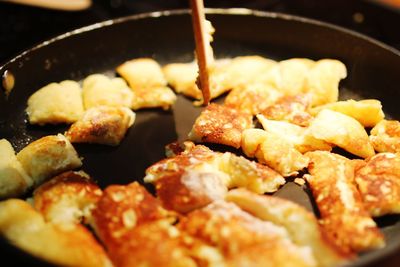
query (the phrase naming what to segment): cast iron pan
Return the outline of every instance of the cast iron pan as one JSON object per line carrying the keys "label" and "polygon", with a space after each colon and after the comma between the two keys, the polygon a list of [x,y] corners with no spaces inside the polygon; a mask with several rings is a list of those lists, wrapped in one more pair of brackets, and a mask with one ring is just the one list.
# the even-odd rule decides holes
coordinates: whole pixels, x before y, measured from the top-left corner
{"label": "cast iron pan", "polygon": [[[186,11],[160,12],[128,17],[96,24],[65,34],[45,42],[23,53],[0,67],[0,76],[7,70],[15,76],[15,87],[8,98],[0,90],[0,138],[7,138],[18,151],[32,141],[43,136],[64,131],[68,126],[51,126],[42,127],[32,126],[27,123],[25,110],[28,97],[39,88],[51,82],[56,82],[67,79],[80,80],[92,73],[105,73],[113,76],[115,67],[128,59],[140,57],[151,57],[162,64],[170,62],[187,62],[193,60],[194,52],[190,13]],[[369,38],[335,26],[311,20],[292,16],[239,9],[229,10],[208,10],[208,17],[216,29],[214,47],[217,58],[256,54],[279,60],[295,57],[305,57],[314,59],[333,58],[343,61],[348,68],[348,76],[341,84],[341,98],[376,98],[382,101],[385,113],[391,117],[400,118],[400,111],[398,107],[400,76],[400,53],[395,50]],[[200,109],[193,107],[190,100],[180,96],[172,111],[165,112],[157,109],[143,110],[137,112],[137,120],[119,147],[112,147],[93,145],[76,145],[79,154],[84,157],[83,170],[90,174],[103,188],[110,184],[126,184],[135,180],[141,182],[146,167],[164,157],[164,145],[179,139],[184,140]],[[393,253],[400,248],[400,216],[387,216],[378,222],[386,237],[387,243],[386,248],[362,255],[353,265],[358,266],[366,266]],[[44,263],[10,245],[5,240],[0,240],[0,250],[2,263],[11,260],[10,265],[19,266],[49,266]],[[288,183],[275,194],[293,200],[312,210],[312,205],[306,191],[293,183]]]}

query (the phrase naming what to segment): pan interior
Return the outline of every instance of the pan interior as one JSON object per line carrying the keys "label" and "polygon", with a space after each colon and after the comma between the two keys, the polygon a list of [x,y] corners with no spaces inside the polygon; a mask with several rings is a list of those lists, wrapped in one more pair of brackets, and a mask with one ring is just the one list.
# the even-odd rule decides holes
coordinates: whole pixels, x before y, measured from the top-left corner
{"label": "pan interior", "polygon": [[[46,135],[64,132],[68,126],[32,126],[28,124],[25,112],[27,98],[35,91],[50,82],[58,82],[66,79],[81,80],[89,74],[98,73],[115,76],[115,67],[127,60],[140,57],[152,57],[161,64],[176,62],[188,62],[192,60],[194,48],[190,17],[187,12],[178,12],[174,14],[159,16],[153,15],[127,18],[88,29],[78,31],[33,49],[0,67],[0,74],[7,70],[13,73],[16,79],[15,88],[7,99],[2,91],[0,98],[0,138],[7,138],[18,151],[32,141]],[[400,83],[400,76],[396,73],[400,66],[400,56],[394,51],[366,38],[323,24],[292,17],[258,13],[249,14],[215,11],[207,16],[212,22],[216,30],[214,47],[216,56],[222,58],[256,54],[278,60],[296,57],[304,57],[313,59],[334,58],[344,62],[348,70],[348,76],[341,84],[340,99],[356,99],[375,98],[382,101],[386,116],[400,119],[400,111],[395,100],[400,98],[400,92],[395,86]],[[201,109],[193,106],[191,100],[180,95],[171,112],[154,109],[137,111],[136,121],[120,145],[116,147],[84,144],[74,145],[83,160],[83,170],[92,176],[103,188],[111,184],[126,184],[135,180],[142,183],[145,168],[164,157],[164,145],[177,140],[184,140]],[[386,248],[362,255],[353,265],[360,266],[371,262],[384,256],[400,246],[400,216],[388,216],[377,221],[385,235],[388,244]],[[313,204],[307,191],[290,181],[275,194],[292,200],[312,210]]]}

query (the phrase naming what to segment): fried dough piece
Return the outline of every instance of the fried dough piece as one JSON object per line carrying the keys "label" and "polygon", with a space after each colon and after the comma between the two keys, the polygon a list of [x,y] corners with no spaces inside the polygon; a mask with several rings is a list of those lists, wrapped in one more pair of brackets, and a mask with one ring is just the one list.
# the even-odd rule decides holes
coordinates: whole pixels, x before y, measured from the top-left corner
{"label": "fried dough piece", "polygon": [[268,73],[273,67],[277,65],[276,61],[259,56],[253,55],[249,56],[241,56],[233,58],[231,61],[217,69],[219,75],[225,75],[225,79],[221,79],[222,87],[232,89],[238,88],[240,87],[245,88],[250,84],[254,83],[260,80],[260,77],[266,73]]}
{"label": "fried dough piece", "polygon": [[59,83],[50,83],[37,91],[29,97],[26,111],[29,117],[30,124],[37,124],[41,125],[48,124],[73,123],[80,118],[84,111],[82,100],[81,89],[78,83],[74,81],[67,80]]}
{"label": "fried dough piece", "polygon": [[198,72],[198,67],[196,62],[192,62],[190,63],[173,63],[165,65],[162,69],[165,77],[169,84],[177,93],[181,93],[189,97],[200,100],[202,98],[202,94],[196,84],[196,80]]}
{"label": "fried dough piece", "polygon": [[284,96],[277,100],[276,102],[264,109],[260,110],[260,113],[269,119],[276,120],[283,120],[301,126],[308,126],[313,117],[308,112],[311,105],[312,98],[312,94],[297,94],[299,95]]}
{"label": "fried dough piece", "polygon": [[[221,59],[214,61],[214,66],[210,69],[211,99],[215,98],[232,89],[241,87],[245,87],[257,80],[261,74],[269,71],[269,69],[277,63],[275,61],[258,56],[244,56],[234,58],[231,60],[225,59]],[[190,63],[175,63],[169,64],[163,67],[164,74],[170,85],[174,88],[177,93],[181,93],[187,96],[200,100],[202,99],[202,95],[196,84],[198,69],[197,65],[194,61]]]}
{"label": "fried dough piece", "polygon": [[240,110],[244,112],[249,113],[255,115],[266,109],[269,106],[276,102],[282,95],[282,94],[273,87],[267,84],[256,83],[252,84],[248,84],[244,86],[237,87],[231,91],[225,99],[225,106]]}
{"label": "fried dough piece", "polygon": [[85,109],[89,109],[93,107],[103,106],[130,107],[134,97],[133,93],[126,83],[122,78],[110,78],[102,74],[93,74],[84,79],[82,89],[83,101]]}
{"label": "fried dough piece", "polygon": [[368,160],[367,164],[363,167],[357,170],[356,173],[355,180],[362,197],[365,209],[373,216],[376,217],[382,216],[386,214],[396,214],[400,213],[400,158],[398,154],[388,153],[379,153]]}
{"label": "fried dough piece", "polygon": [[163,160],[149,167],[146,172],[145,182],[150,182],[155,184],[158,196],[162,202],[164,207],[177,211],[181,213],[185,213],[204,206],[215,200],[223,198],[229,188],[240,187],[244,187],[250,190],[259,193],[274,192],[286,182],[283,177],[266,166],[251,161],[228,152],[224,153],[214,152],[205,147],[200,145],[194,146],[193,143],[186,142],[187,149],[177,156]]}
{"label": "fried dough piece", "polygon": [[400,152],[400,122],[395,120],[382,120],[371,130],[369,138],[375,150],[379,152],[389,152],[396,153]]}
{"label": "fried dough piece", "polygon": [[345,114],[346,115],[352,117],[361,123],[365,127],[373,127],[382,120],[384,119],[384,114],[382,108],[381,101],[373,99],[368,99],[357,101],[351,99],[349,100],[336,102],[327,104],[313,108],[310,112],[315,116],[323,109],[328,109]]}
{"label": "fried dough piece", "polygon": [[176,96],[171,89],[167,87],[167,82],[164,77],[160,65],[152,59],[148,58],[140,58],[128,61],[117,67],[116,71],[127,81],[134,94],[132,103],[131,104],[131,108],[135,110],[143,108],[152,108],[161,107],[166,110],[172,106],[176,100]]}
{"label": "fried dough piece", "polygon": [[176,219],[174,214],[162,208],[161,203],[136,182],[124,186],[113,185],[106,188],[101,198],[93,212],[93,220],[92,224],[96,232],[105,245],[113,262],[116,267],[123,266],[195,266],[193,260],[188,256],[185,248],[182,243],[180,233],[172,224]]}
{"label": "fried dough piece", "polygon": [[209,104],[202,112],[195,122],[189,135],[189,139],[196,142],[205,142],[222,144],[238,148],[240,147],[241,137],[242,132],[245,130],[253,127],[252,119],[252,115],[227,107],[215,104]]}
{"label": "fried dough piece", "polygon": [[33,209],[27,202],[17,199],[10,199],[0,203],[0,234],[18,247],[40,258],[59,266],[94,266],[104,266],[111,267],[112,265],[102,247],[87,229],[81,225],[77,225],[72,227],[64,227],[50,223],[46,223],[40,213]]}
{"label": "fried dough piece", "polygon": [[331,145],[322,140],[313,137],[308,129],[285,121],[277,121],[266,119],[263,115],[259,114],[257,118],[262,125],[265,130],[273,134],[278,135],[283,138],[288,142],[294,145],[299,152],[304,153],[309,151],[320,150],[325,150],[329,151],[332,149]]}
{"label": "fried dough piece", "polygon": [[0,199],[18,196],[24,193],[28,188],[32,186],[33,182],[31,178],[27,174],[20,163],[15,156],[15,152],[11,144],[5,139],[0,139]]}
{"label": "fried dough piece", "polygon": [[243,189],[235,189],[228,192],[225,199],[230,202],[234,203],[242,209],[256,217],[262,220],[271,222],[279,226],[283,226],[288,232],[291,239],[296,245],[303,246],[310,246],[312,250],[313,255],[317,262],[317,266],[325,267],[336,266],[344,263],[345,257],[339,254],[335,247],[327,241],[324,233],[314,215],[302,207],[290,201],[278,197],[274,197],[266,195],[258,195]]}
{"label": "fried dough piece", "polygon": [[341,62],[337,60],[329,59],[323,59],[315,62],[307,75],[306,88],[306,92],[312,93],[313,96],[312,101],[312,106],[316,106],[334,102],[338,101],[339,89],[339,84],[340,80],[346,78],[347,74],[347,70],[345,65]]}
{"label": "fried dough piece", "polygon": [[94,143],[115,146],[119,144],[125,135],[129,127],[134,123],[136,114],[128,108],[124,107],[103,106],[99,106],[90,109],[85,112],[81,119],[74,123],[65,134],[66,138],[73,143]]}
{"label": "fried dough piece", "polygon": [[154,60],[150,58],[139,58],[127,61],[120,65],[116,69],[117,73],[123,77],[127,81],[129,85],[133,90],[145,88],[162,87],[167,85],[167,81],[164,77],[162,70],[159,64]]}
{"label": "fried dough piece", "polygon": [[74,169],[83,165],[77,153],[71,144],[65,136],[61,134],[57,135],[52,135],[43,137],[31,143],[20,151],[17,155],[17,157],[25,171],[32,179],[36,187],[46,180],[56,175],[65,171]]}
{"label": "fried dough piece", "polygon": [[223,201],[217,201],[212,203],[204,208],[189,213],[186,217],[182,218],[177,226],[180,230],[205,243],[218,248],[224,256],[227,262],[226,266],[243,266],[241,263],[248,263],[244,266],[315,266],[315,261],[308,248],[297,246],[291,242],[285,229],[270,222],[260,220],[243,211],[234,204]]}
{"label": "fried dough piece", "polygon": [[145,108],[155,108],[160,107],[165,110],[168,110],[174,104],[176,100],[176,96],[171,89],[165,86],[160,87],[155,87],[139,89],[134,89],[134,96],[131,107],[134,110]]}
{"label": "fried dough piece", "polygon": [[311,175],[306,175],[305,177],[310,186],[313,195],[319,210],[321,218],[320,222],[330,240],[335,243],[342,252],[351,254],[383,247],[385,243],[383,236],[365,208],[364,208],[361,196],[354,182],[354,164],[351,160],[339,155],[323,151],[314,151],[306,154],[310,159],[309,171]]}
{"label": "fried dough piece", "polygon": [[365,158],[372,156],[375,154],[374,150],[369,140],[368,135],[362,125],[358,121],[353,118],[338,112],[327,109],[324,109],[319,113],[311,123],[309,127],[312,136],[314,137],[336,145],[351,153],[360,157]]}
{"label": "fried dough piece", "polygon": [[56,224],[78,224],[84,219],[87,221],[94,206],[100,198],[102,194],[101,190],[90,178],[87,174],[82,171],[77,172],[69,171],[61,174],[53,178],[36,189],[33,194],[33,205],[35,209],[41,213],[46,221]]}
{"label": "fried dough piece", "polygon": [[281,61],[276,65],[268,72],[264,76],[264,81],[271,84],[281,92],[285,95],[297,95],[306,91],[305,88],[309,71],[314,66],[315,62],[312,60],[304,58],[294,58],[290,59]]}
{"label": "fried dough piece", "polygon": [[289,176],[297,174],[301,170],[305,168],[308,164],[308,159],[297,150],[294,145],[281,136],[259,129],[248,129],[243,132],[241,146],[244,153],[249,157],[253,157],[257,158],[259,162],[267,165],[279,173],[283,176]]}

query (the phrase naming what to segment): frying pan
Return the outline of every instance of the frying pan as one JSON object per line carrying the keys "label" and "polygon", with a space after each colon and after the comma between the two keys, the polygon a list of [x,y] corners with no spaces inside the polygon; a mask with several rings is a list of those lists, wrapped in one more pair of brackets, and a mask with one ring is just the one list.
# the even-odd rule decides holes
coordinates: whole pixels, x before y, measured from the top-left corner
{"label": "frying pan", "polygon": [[[151,57],[163,64],[170,62],[187,62],[193,60],[194,47],[190,14],[189,10],[177,10],[137,15],[99,23],[70,32],[52,39],[24,52],[0,67],[0,76],[7,70],[15,76],[15,86],[7,99],[4,91],[0,91],[0,138],[7,138],[18,151],[32,141],[46,135],[65,131],[67,125],[38,127],[29,125],[24,111],[28,97],[38,89],[49,83],[67,79],[80,80],[92,73],[104,73],[112,76],[116,66],[129,59],[140,57]],[[343,61],[348,69],[348,76],[341,84],[340,98],[347,99],[376,98],[382,101],[384,110],[388,117],[400,118],[400,110],[396,101],[400,98],[398,87],[400,83],[400,53],[385,45],[362,35],[325,23],[293,16],[240,9],[209,9],[207,17],[213,24],[216,30],[213,46],[218,58],[257,54],[278,60],[294,57],[305,57],[313,59],[334,58]],[[177,140],[184,140],[200,110],[192,105],[190,99],[180,96],[172,111],[164,111],[153,109],[137,111],[137,120],[119,147],[110,147],[98,145],[74,145],[83,158],[83,170],[90,174],[103,188],[110,184],[126,184],[135,180],[141,182],[146,167],[164,157],[164,145]],[[377,221],[386,236],[387,246],[383,249],[364,254],[352,265],[357,267],[375,263],[400,249],[400,216],[388,216]],[[1,262],[14,261],[13,266],[50,266],[0,239]],[[288,198],[312,210],[312,204],[306,191],[292,183],[288,183],[275,194]]]}

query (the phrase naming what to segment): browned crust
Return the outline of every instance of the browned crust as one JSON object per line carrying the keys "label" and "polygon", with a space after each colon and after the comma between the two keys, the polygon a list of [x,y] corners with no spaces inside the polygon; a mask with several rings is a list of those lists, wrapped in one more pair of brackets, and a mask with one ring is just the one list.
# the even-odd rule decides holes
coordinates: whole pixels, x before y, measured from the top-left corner
{"label": "browned crust", "polygon": [[354,163],[346,158],[339,155],[327,152],[319,151],[317,152],[310,152],[306,154],[310,158],[311,162],[309,168],[310,176],[306,176],[308,182],[310,186],[315,200],[318,206],[321,218],[320,223],[325,230],[328,237],[345,254],[351,254],[363,251],[379,248],[384,245],[384,239],[377,226],[363,206],[361,195],[358,191],[354,181]]}
{"label": "browned crust", "polygon": [[364,206],[372,216],[381,216],[387,214],[400,213],[400,159],[397,154],[387,153],[379,153],[368,160],[365,166],[357,170],[355,180],[357,184],[363,200]]}
{"label": "browned crust", "polygon": [[[62,213],[71,208],[75,208],[82,211],[87,208],[95,204],[100,199],[102,192],[100,188],[87,176],[80,172],[69,171],[59,175],[42,185],[34,191],[33,197],[34,199],[34,205],[35,209],[42,213],[47,221],[52,221],[54,214],[50,214],[54,208],[58,213]],[[76,218],[76,223],[78,223],[80,218]]]}
{"label": "browned crust", "polygon": [[213,143],[222,144],[238,148],[240,147],[242,132],[246,129],[252,128],[252,115],[227,107],[215,104],[210,104],[200,115],[196,120],[191,133],[191,139],[196,141]]}
{"label": "browned crust", "polygon": [[312,94],[299,94],[292,96],[284,96],[282,97],[272,105],[261,111],[261,112],[266,118],[276,120],[284,120],[300,126],[308,126],[313,117],[307,112],[311,106],[312,98]]}

